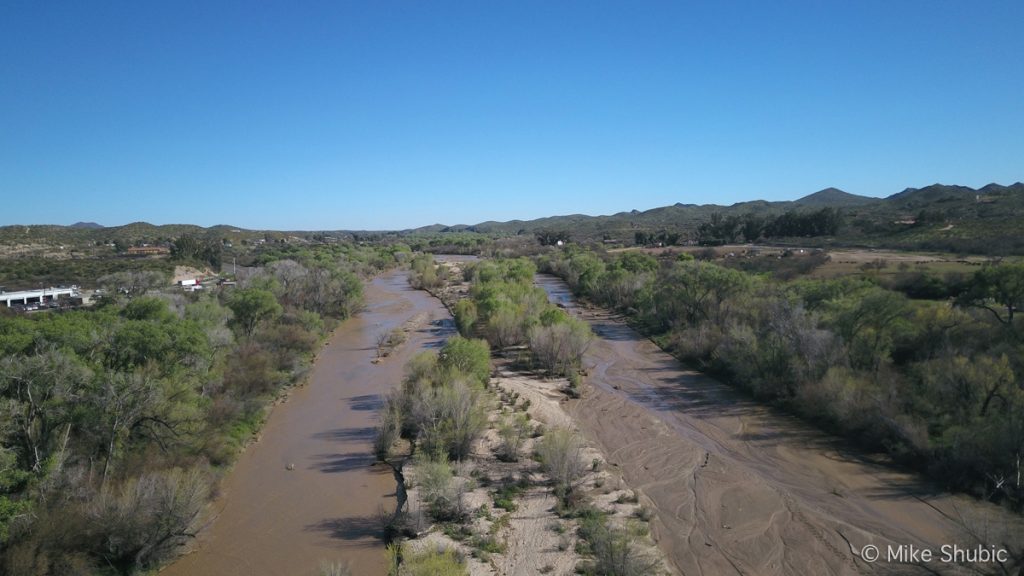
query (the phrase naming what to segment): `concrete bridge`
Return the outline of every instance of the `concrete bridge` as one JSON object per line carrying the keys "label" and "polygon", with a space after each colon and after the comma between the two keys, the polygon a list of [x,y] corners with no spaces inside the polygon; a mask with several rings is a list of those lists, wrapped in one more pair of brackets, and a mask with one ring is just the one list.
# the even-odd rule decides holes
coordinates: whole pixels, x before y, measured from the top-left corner
{"label": "concrete bridge", "polygon": [[73,286],[71,287],[54,287],[31,290],[11,292],[0,292],[0,305],[6,305],[7,309],[14,305],[18,304],[25,305],[35,303],[43,303],[56,301],[62,298],[76,298],[80,296],[79,286]]}

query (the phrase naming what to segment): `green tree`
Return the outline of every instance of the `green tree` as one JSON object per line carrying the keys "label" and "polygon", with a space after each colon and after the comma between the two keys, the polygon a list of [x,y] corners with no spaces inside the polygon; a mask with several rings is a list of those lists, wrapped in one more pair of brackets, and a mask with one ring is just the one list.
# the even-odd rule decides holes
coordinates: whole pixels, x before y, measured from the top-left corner
{"label": "green tree", "polygon": [[175,317],[168,307],[167,301],[156,297],[140,297],[132,300],[125,306],[122,312],[125,318],[132,320],[150,320],[160,322],[169,322],[174,321]]}
{"label": "green tree", "polygon": [[707,263],[692,261],[693,262],[675,262],[669,277],[661,285],[660,294],[655,297],[661,299],[667,314],[662,315],[663,321],[669,321],[673,318],[681,318],[691,325],[695,325],[705,321],[711,321],[718,325],[722,325],[736,296],[750,289],[753,285],[753,278],[742,272]]}
{"label": "green tree", "polygon": [[490,374],[490,352],[486,341],[479,339],[469,339],[458,336],[449,339],[440,352],[439,360],[440,368],[467,376],[482,387],[486,387]]}
{"label": "green tree", "polygon": [[478,317],[477,309],[475,303],[470,299],[466,298],[457,302],[454,308],[454,313],[456,324],[461,335],[468,338],[472,335],[473,329]]}
{"label": "green tree", "polygon": [[106,483],[112,463],[130,431],[147,418],[155,418],[155,409],[161,401],[159,389],[149,377],[140,371],[132,374],[115,372],[108,373],[96,383],[86,396],[86,403],[94,410],[98,420],[95,424],[102,436],[105,454],[102,472],[102,483]]}
{"label": "green tree", "polygon": [[114,333],[111,344],[107,352],[107,365],[113,368],[128,370],[134,367],[141,367],[150,362],[161,363],[170,356],[173,347],[173,343],[168,326],[146,321],[128,321],[121,324]]}
{"label": "green tree", "polygon": [[647,272],[650,273],[658,271],[658,261],[652,256],[639,252],[625,252],[614,261],[613,265],[614,267],[623,269],[634,274]]}
{"label": "green tree", "polygon": [[455,380],[427,390],[421,397],[421,405],[416,408],[419,413],[419,441],[424,452],[429,454],[442,453],[455,460],[462,460],[469,455],[473,443],[487,427],[487,415],[485,403],[485,392],[473,385],[468,385],[462,380]]}
{"label": "green tree", "polygon": [[234,314],[234,320],[241,328],[246,336],[251,336],[261,322],[278,317],[282,312],[282,308],[271,291],[259,288],[249,288],[235,291],[227,302]]}
{"label": "green tree", "polygon": [[180,546],[196,535],[200,516],[206,503],[209,491],[209,481],[196,469],[187,470],[174,469],[162,471],[147,472],[125,483],[116,490],[104,490],[90,506],[88,514],[101,545],[105,562],[123,573],[135,573],[135,569],[155,566],[171,557]]}
{"label": "green tree", "polygon": [[593,335],[587,323],[570,317],[564,321],[545,326],[536,326],[531,329],[529,335],[529,343],[535,359],[542,367],[556,374],[566,375],[580,367],[583,355],[593,339]]}
{"label": "green tree", "polygon": [[897,335],[907,326],[906,322],[911,313],[906,297],[901,294],[880,288],[871,288],[864,292],[833,302],[837,312],[834,322],[839,334],[847,345],[850,362],[854,367],[876,369],[889,358],[890,350]]}
{"label": "green tree", "polygon": [[960,305],[977,307],[989,311],[1001,323],[1012,328],[1015,313],[1024,303],[1024,264],[1004,264],[996,266],[988,266],[976,272],[968,288],[957,300]]}
{"label": "green tree", "polygon": [[569,284],[580,294],[592,298],[596,296],[600,288],[606,268],[605,262],[592,253],[586,252],[573,257],[570,264],[570,274],[568,280]]}
{"label": "green tree", "polygon": [[507,281],[522,283],[531,283],[537,271],[534,263],[526,258],[517,258],[503,263],[505,267],[505,272],[504,276]]}
{"label": "green tree", "polygon": [[9,402],[12,434],[19,448],[21,462],[36,474],[45,472],[52,456],[63,451],[70,433],[75,409],[91,376],[88,370],[67,354],[51,349],[31,356],[11,356],[0,361],[0,392]]}
{"label": "green tree", "polygon": [[223,243],[220,239],[211,238],[201,239],[186,234],[174,241],[171,250],[172,259],[189,261],[190,260],[208,264],[214,268],[219,268],[221,264]]}

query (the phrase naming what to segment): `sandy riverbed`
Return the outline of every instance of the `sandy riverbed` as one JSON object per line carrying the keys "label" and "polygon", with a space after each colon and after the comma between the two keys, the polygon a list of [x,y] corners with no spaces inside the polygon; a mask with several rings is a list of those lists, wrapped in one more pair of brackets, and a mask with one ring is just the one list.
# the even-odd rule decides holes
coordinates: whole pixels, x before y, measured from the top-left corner
{"label": "sandy riverbed", "polygon": [[959,568],[930,563],[927,567],[863,561],[860,553],[866,545],[914,545],[938,550],[942,544],[976,545],[964,532],[962,522],[997,531],[1018,519],[993,506],[936,490],[916,476],[849,448],[845,444],[797,420],[753,402],[711,378],[687,369],[609,313],[576,308],[565,284],[554,277],[540,275],[539,282],[553,300],[590,322],[599,337],[586,354],[589,386],[583,398],[570,404],[569,414],[629,483],[650,498],[656,509],[654,535],[675,569],[686,574],[762,574],[957,573]]}

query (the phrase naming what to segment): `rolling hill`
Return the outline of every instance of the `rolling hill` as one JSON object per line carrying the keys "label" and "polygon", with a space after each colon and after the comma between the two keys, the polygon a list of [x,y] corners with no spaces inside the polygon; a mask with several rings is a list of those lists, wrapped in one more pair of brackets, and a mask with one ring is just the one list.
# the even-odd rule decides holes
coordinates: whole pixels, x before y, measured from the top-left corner
{"label": "rolling hill", "polygon": [[448,225],[439,223],[414,229],[391,232],[272,232],[249,230],[223,224],[207,228],[191,225],[154,225],[143,222],[111,227],[102,227],[93,223],[80,223],[70,226],[40,225],[0,227],[0,244],[94,244],[120,242],[127,244],[168,242],[182,235],[219,238],[233,242],[280,236],[296,236],[312,240],[328,235],[338,238],[354,234],[415,236],[476,233],[494,237],[531,235],[543,231],[564,231],[577,241],[607,241],[631,244],[637,232],[650,233],[666,232],[677,234],[684,241],[697,241],[699,227],[715,218],[774,218],[786,213],[808,213],[827,208],[839,210],[843,223],[835,237],[795,238],[790,242],[811,245],[854,245],[991,254],[1024,254],[1024,183],[1008,185],[990,184],[978,189],[962,186],[935,184],[921,188],[908,188],[885,198],[874,198],[853,194],[834,188],[827,188],[792,201],[746,201],[727,206],[678,203],[643,211],[634,210],[599,216],[576,214],[546,217],[533,220],[489,221],[473,224]]}
{"label": "rolling hill", "polygon": [[[440,228],[444,232],[468,231],[500,236],[531,234],[542,231],[566,231],[576,240],[606,240],[630,243],[637,232],[674,232],[691,241],[697,241],[697,230],[714,216],[744,218],[750,215],[772,218],[788,212],[806,213],[827,208],[839,210],[843,224],[835,237],[795,238],[790,242],[811,245],[856,245],[987,254],[1024,254],[1024,184],[1019,182],[1008,186],[991,183],[977,190],[969,187],[936,184],[920,188],[909,188],[885,198],[876,198],[857,195],[834,188],[827,188],[793,201],[747,201],[728,206],[712,205],[676,204],[643,211],[620,212],[612,215],[590,216],[579,214],[548,217],[527,221],[489,222]],[[426,229],[411,230],[422,234]]]}

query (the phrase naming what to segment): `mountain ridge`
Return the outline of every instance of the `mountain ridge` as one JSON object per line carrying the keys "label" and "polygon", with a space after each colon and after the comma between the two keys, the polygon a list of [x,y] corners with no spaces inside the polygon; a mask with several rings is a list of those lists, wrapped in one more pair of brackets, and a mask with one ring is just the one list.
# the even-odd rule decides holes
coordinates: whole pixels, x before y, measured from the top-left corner
{"label": "mountain ridge", "polygon": [[608,215],[573,214],[549,216],[528,220],[486,221],[475,224],[436,224],[399,230],[269,231],[253,230],[222,224],[206,228],[188,224],[155,225],[145,222],[96,228],[84,221],[71,226],[47,225],[13,225],[0,227],[0,242],[21,243],[52,240],[56,238],[102,242],[120,241],[165,243],[184,235],[234,240],[263,238],[266,234],[317,237],[341,234],[359,236],[477,233],[499,237],[529,235],[546,231],[563,231],[578,240],[607,240],[629,244],[637,232],[681,232],[684,239],[693,240],[699,227],[715,218],[746,218],[750,216],[771,219],[788,212],[813,212],[832,207],[840,212],[845,225],[835,238],[839,242],[901,246],[930,246],[936,249],[954,249],[973,244],[972,250],[986,251],[985,242],[1017,245],[1015,238],[1024,238],[1024,183],[1016,182],[1008,186],[990,183],[980,188],[937,183],[920,188],[908,188],[884,198],[863,197],[831,186],[794,200],[775,201],[753,200],[735,203],[731,205],[676,203],[642,211],[630,210]]}

